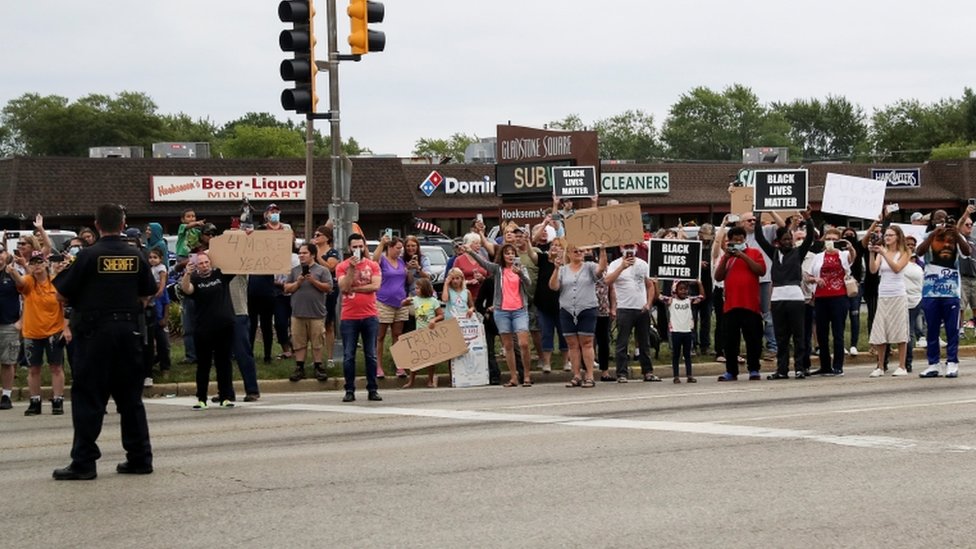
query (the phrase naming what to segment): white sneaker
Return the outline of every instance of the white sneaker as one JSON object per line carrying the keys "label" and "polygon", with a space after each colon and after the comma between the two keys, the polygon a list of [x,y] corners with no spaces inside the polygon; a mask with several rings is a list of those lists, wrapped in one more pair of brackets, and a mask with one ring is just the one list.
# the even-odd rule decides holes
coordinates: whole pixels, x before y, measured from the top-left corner
{"label": "white sneaker", "polygon": [[850,356],[855,357],[853,356],[858,356],[858,348],[857,350],[856,346],[851,346],[849,350],[849,352]]}
{"label": "white sneaker", "polygon": [[941,338],[939,338],[939,345],[942,349],[943,348],[947,347],[947,343]]}
{"label": "white sneaker", "polygon": [[919,377],[924,378],[934,378],[943,376],[940,364],[931,364],[923,371],[919,375]]}
{"label": "white sneaker", "polygon": [[892,376],[899,377],[901,376],[905,376],[909,373],[904,368],[898,367],[892,374]]}
{"label": "white sneaker", "polygon": [[882,377],[883,375],[883,371],[881,368],[877,368],[873,370],[869,376],[869,377],[874,378]]}
{"label": "white sneaker", "polygon": [[959,374],[958,370],[959,366],[958,363],[948,362],[946,365],[946,372],[945,377],[950,378],[957,378]]}
{"label": "white sneaker", "polygon": [[552,369],[550,364],[543,364],[542,368],[542,372],[546,374],[551,373]]}
{"label": "white sneaker", "polygon": [[153,379],[150,377],[145,377],[143,386],[146,388],[152,387],[153,385]]}
{"label": "white sneaker", "polygon": [[564,363],[563,370],[565,372],[571,372],[572,370],[572,366],[571,362],[567,359]]}

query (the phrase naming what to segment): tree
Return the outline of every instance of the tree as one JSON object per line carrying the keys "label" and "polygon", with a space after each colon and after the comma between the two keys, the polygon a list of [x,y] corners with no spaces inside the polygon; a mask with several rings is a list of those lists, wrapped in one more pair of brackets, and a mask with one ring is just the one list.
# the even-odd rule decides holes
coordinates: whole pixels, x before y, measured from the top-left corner
{"label": "tree", "polygon": [[463,162],[465,150],[469,145],[478,141],[477,136],[471,136],[461,133],[455,133],[447,139],[441,139],[421,138],[416,142],[412,155],[429,158],[435,161],[439,161],[445,158],[449,158],[456,162]]}
{"label": "tree", "polygon": [[822,102],[817,99],[797,99],[789,103],[773,103],[772,110],[784,117],[790,128],[788,134],[790,139],[797,148],[803,160],[813,160],[852,159],[859,153],[867,152],[868,146],[868,130],[865,114],[860,106],[850,103],[846,98],[838,96],[829,96]]}
{"label": "tree", "polygon": [[653,116],[639,110],[628,110],[620,114],[595,122],[594,129],[599,133],[599,158],[606,160],[615,159],[622,160],[626,159],[644,162],[661,157],[663,151],[657,137],[657,131],[654,125]]}
{"label": "tree", "polygon": [[902,162],[918,162],[926,160],[932,150],[941,144],[967,140],[967,105],[960,99],[944,99],[928,105],[922,103],[915,99],[898,101],[894,104],[875,111],[872,117],[872,135],[876,157],[882,160]]}
{"label": "tree", "polygon": [[958,141],[940,145],[932,150],[929,156],[929,160],[940,160],[963,159],[970,158],[971,151],[976,151],[976,141],[972,142]]}
{"label": "tree", "polygon": [[556,130],[573,131],[583,131],[587,127],[583,124],[582,120],[578,114],[573,113],[568,115],[561,120],[557,121],[551,121],[547,126],[548,128]]}
{"label": "tree", "polygon": [[788,125],[783,117],[759,103],[758,97],[747,87],[736,84],[719,93],[704,87],[697,87],[682,96],[671,108],[662,130],[662,138],[668,148],[668,154],[674,158],[693,160],[740,160],[743,148],[759,146],[789,146]]}
{"label": "tree", "polygon": [[194,120],[188,115],[182,112],[175,115],[163,115],[161,118],[163,126],[163,136],[162,141],[171,142],[214,142],[217,131],[216,125],[208,119],[201,119]]}
{"label": "tree", "polygon": [[266,112],[261,113],[249,112],[243,116],[224,125],[215,135],[219,138],[226,138],[233,134],[233,130],[239,125],[245,125],[254,127],[271,128],[283,128],[304,131],[304,123],[299,124],[288,121],[282,121],[278,119],[271,114]]}
{"label": "tree", "polygon": [[229,158],[289,158],[304,157],[306,152],[304,139],[302,135],[293,129],[277,127],[261,127],[243,124],[239,124],[232,129],[230,136],[220,141],[218,149],[220,154]]}

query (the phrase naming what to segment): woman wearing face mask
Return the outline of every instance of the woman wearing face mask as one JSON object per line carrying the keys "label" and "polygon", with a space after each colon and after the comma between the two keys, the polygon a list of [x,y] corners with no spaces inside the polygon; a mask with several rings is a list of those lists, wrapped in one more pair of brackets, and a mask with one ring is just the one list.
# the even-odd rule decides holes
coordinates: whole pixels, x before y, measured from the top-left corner
{"label": "woman wearing face mask", "polygon": [[[788,225],[777,229],[775,242],[770,245],[762,231],[755,231],[756,242],[770,259],[772,291],[771,296],[771,310],[777,343],[777,370],[774,374],[768,375],[767,379],[774,380],[789,379],[790,340],[794,346],[794,366],[796,379],[802,379],[806,376],[803,371],[803,358],[807,352],[804,339],[804,313],[805,299],[801,285],[803,281],[802,262],[813,242],[813,231],[808,232],[799,247],[794,247],[792,229]],[[803,220],[809,224],[811,212],[809,206],[802,214]]]}
{"label": "woman wearing face mask", "polygon": [[[856,252],[844,241],[840,239],[841,233],[832,227],[824,232],[824,251],[815,256],[811,265],[811,274],[817,287],[814,296],[816,323],[816,332],[819,349],[820,367],[811,375],[843,375],[845,322],[848,310],[848,302],[845,277],[850,274],[850,265],[856,258]],[[833,358],[828,343],[831,335],[833,339]]]}

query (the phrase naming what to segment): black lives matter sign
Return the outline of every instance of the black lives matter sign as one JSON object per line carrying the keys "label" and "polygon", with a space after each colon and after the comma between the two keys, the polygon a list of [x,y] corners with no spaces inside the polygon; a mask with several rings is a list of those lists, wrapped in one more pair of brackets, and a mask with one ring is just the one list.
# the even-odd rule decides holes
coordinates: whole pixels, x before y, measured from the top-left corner
{"label": "black lives matter sign", "polygon": [[758,170],[754,172],[755,179],[754,188],[754,211],[793,211],[806,209],[808,201],[808,171],[804,169],[791,169],[789,170]]}
{"label": "black lives matter sign", "polygon": [[569,166],[565,167],[552,167],[553,191],[554,196],[558,198],[576,198],[597,196],[595,166]]}
{"label": "black lives matter sign", "polygon": [[668,239],[651,239],[649,243],[649,258],[650,276],[663,279],[688,280],[699,280],[701,263],[701,241]]}

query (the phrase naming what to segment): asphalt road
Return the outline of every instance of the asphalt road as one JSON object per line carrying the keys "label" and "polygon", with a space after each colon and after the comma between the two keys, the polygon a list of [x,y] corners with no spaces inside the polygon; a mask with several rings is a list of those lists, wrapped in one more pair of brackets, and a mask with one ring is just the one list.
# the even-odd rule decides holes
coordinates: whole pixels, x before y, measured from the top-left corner
{"label": "asphalt road", "polygon": [[964,360],[961,379],[867,378],[871,366],[849,366],[845,378],[723,383],[704,377],[698,385],[662,383],[599,384],[596,389],[568,389],[553,383],[524,388],[385,390],[383,402],[340,403],[341,392],[273,394],[231,410],[192,411],[190,397],[147,400],[157,471],[143,478],[115,475],[114,464],[122,459],[116,413],[106,418],[98,480],[87,482],[54,482],[50,471],[67,463],[71,434],[69,416],[23,417],[23,404],[0,415],[0,492],[6,501],[0,519],[0,544],[12,547],[592,547],[976,547],[976,528],[970,515],[976,496],[976,362]]}

